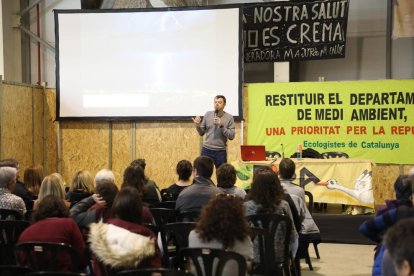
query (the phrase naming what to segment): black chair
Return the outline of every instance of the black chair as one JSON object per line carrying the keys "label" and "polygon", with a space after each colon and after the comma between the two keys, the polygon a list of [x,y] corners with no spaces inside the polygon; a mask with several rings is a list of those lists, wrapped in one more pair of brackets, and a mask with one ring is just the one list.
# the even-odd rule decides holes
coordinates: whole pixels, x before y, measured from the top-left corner
{"label": "black chair", "polygon": [[8,209],[0,209],[0,220],[4,220],[8,219],[15,220],[21,220],[23,219],[23,215],[18,212],[19,211]]}
{"label": "black chair", "polygon": [[0,276],[12,276],[10,275],[17,276],[21,276],[26,275],[32,271],[31,269],[26,267],[15,265],[0,265]]}
{"label": "black chair", "polygon": [[14,249],[20,235],[30,224],[28,221],[16,220],[0,220],[0,250],[1,256],[0,265],[15,265],[16,261],[14,253]]}
{"label": "black chair", "polygon": [[179,212],[177,214],[177,221],[182,222],[195,222],[199,220],[199,218],[201,210],[199,210],[197,211]]}
{"label": "black chair", "polygon": [[25,265],[35,271],[57,271],[62,269],[60,268],[62,259],[70,260],[71,272],[79,272],[79,263],[78,256],[75,250],[70,245],[63,243],[35,242],[26,242],[24,243],[18,243],[15,248],[16,252],[17,260],[20,265]]}
{"label": "black chair", "polygon": [[82,273],[71,272],[55,271],[38,271],[36,272],[32,272],[28,274],[25,275],[30,276],[41,275],[50,276],[85,276],[88,274]]}
{"label": "black chair", "polygon": [[177,253],[182,249],[188,247],[189,239],[188,241],[189,233],[196,227],[196,222],[177,222],[175,223],[169,223],[164,226],[164,234],[161,238],[163,246],[164,255],[163,257],[169,259],[165,261],[168,265],[170,267],[178,268],[178,261],[176,257]]}
{"label": "black chair", "polygon": [[280,158],[282,157],[280,153],[275,151],[266,151],[265,153],[267,158],[275,159]]}
{"label": "black chair", "polygon": [[118,276],[151,276],[153,272],[154,273],[158,273],[163,276],[193,276],[193,274],[189,272],[182,271],[182,270],[165,269],[159,268],[161,269],[153,268],[149,268],[147,269],[137,269],[127,270],[121,271],[116,274]]}
{"label": "black chair", "polygon": [[[286,216],[282,215],[274,214],[257,214],[253,215],[247,216],[249,223],[252,227],[256,227],[261,228],[268,230],[272,239],[271,245],[272,243],[274,246],[274,261],[276,265],[274,273],[282,275],[283,270],[285,275],[297,275],[297,270],[294,259],[290,251],[290,242],[291,236],[292,222],[290,218]],[[279,235],[283,236],[283,240],[275,240],[275,237],[281,236]]]}
{"label": "black chair", "polygon": [[176,213],[174,209],[164,208],[151,208],[149,209],[155,220],[155,222],[158,228],[159,228],[166,224],[170,222],[175,222],[176,220]]}
{"label": "black chair", "polygon": [[347,153],[343,152],[325,152],[321,154],[323,159],[340,158],[344,158],[348,159],[349,157],[349,155]]}
{"label": "black chair", "polygon": [[[311,238],[310,242],[312,242],[317,258],[320,259],[320,256],[317,245],[321,242],[321,239],[317,237],[309,237]],[[312,214],[313,210],[313,196],[311,192],[307,191],[305,191],[305,196],[309,197],[308,198],[308,209],[311,214]]]}
{"label": "black chair", "polygon": [[159,208],[164,208],[173,209],[174,211],[175,207],[176,201],[164,201],[160,202],[157,206]]}
{"label": "black chair", "polygon": [[252,274],[263,275],[273,275],[276,270],[275,263],[274,251],[273,238],[270,233],[267,229],[255,227],[251,227],[251,238],[253,244],[257,245],[258,251],[258,261],[254,262],[252,269]]}
{"label": "black chair", "polygon": [[[196,272],[195,275],[200,276],[223,276],[232,275],[245,276],[247,267],[245,258],[241,255],[237,253],[220,249],[200,248],[183,248],[179,253],[179,258],[180,262],[181,270],[185,269],[188,260],[191,260],[191,264]],[[234,271],[230,272],[224,269],[230,269],[232,270],[237,268],[237,275]],[[237,267],[233,266],[237,263]]]}

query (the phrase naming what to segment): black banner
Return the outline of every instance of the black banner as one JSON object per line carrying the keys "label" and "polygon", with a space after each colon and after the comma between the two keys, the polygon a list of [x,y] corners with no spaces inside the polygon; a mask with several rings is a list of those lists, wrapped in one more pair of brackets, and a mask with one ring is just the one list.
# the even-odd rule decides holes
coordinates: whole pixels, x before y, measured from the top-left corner
{"label": "black banner", "polygon": [[246,5],[243,12],[244,40],[244,60],[246,63],[253,62],[269,62],[326,59],[345,57],[345,48],[349,0],[338,0],[336,1],[281,2]]}

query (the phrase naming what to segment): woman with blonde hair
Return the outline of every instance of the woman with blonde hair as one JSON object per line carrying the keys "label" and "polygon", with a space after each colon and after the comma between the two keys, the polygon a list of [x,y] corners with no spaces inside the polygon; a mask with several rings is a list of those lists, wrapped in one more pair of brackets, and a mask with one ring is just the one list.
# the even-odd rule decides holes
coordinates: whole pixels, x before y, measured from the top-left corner
{"label": "woman with blonde hair", "polygon": [[49,195],[54,195],[63,200],[65,200],[65,203],[68,207],[70,206],[70,202],[66,201],[65,198],[65,191],[64,193],[65,182],[62,176],[58,173],[52,173],[44,178],[41,185],[39,192],[38,198],[35,202],[34,207],[35,210],[39,204],[43,199],[44,198]]}
{"label": "woman with blonde hair", "polygon": [[90,196],[94,193],[95,184],[94,183],[94,179],[90,172],[86,170],[81,170],[76,172],[72,180],[68,193],[66,194],[66,198],[70,203],[70,208],[78,202],[85,198],[89,197]]}
{"label": "woman with blonde hair", "polygon": [[36,199],[39,193],[39,192],[43,177],[43,167],[40,165],[33,165],[25,169],[24,174],[24,183],[29,192],[31,192],[34,198],[35,199]]}

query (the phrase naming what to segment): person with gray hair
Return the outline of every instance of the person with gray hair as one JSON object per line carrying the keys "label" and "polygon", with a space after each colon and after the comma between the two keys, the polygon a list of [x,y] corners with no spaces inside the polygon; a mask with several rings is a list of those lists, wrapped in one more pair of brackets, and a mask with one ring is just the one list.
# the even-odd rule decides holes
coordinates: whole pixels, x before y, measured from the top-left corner
{"label": "person with gray hair", "polygon": [[12,167],[0,167],[0,209],[5,209],[14,210],[18,212],[23,216],[26,212],[26,208],[23,199],[13,194],[12,193],[16,185],[17,169]]}
{"label": "person with gray hair", "polygon": [[111,170],[107,169],[103,169],[99,171],[98,171],[96,175],[95,176],[95,188],[99,183],[103,183],[110,182],[114,184],[116,184],[115,181],[115,176],[113,172]]}

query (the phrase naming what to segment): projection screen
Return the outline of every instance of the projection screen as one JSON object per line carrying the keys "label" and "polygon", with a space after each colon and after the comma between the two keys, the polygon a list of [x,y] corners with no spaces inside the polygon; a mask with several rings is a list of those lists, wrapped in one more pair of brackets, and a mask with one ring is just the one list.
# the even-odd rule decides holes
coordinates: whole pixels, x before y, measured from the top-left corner
{"label": "projection screen", "polygon": [[197,115],[202,115],[213,108],[214,95],[221,94],[227,98],[226,111],[236,117],[241,116],[242,70],[241,8],[237,6],[225,6],[212,8],[113,10],[83,11],[79,10],[55,10],[56,59],[56,82],[57,93],[56,114],[58,120],[71,119],[102,119],[106,120],[127,119],[182,119]]}

